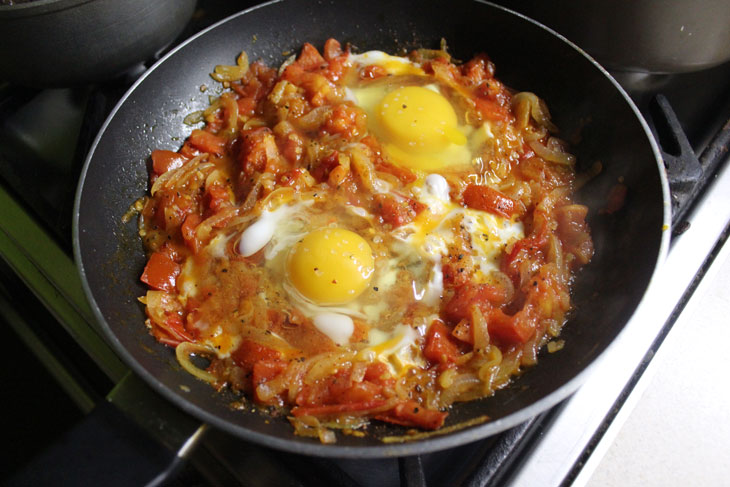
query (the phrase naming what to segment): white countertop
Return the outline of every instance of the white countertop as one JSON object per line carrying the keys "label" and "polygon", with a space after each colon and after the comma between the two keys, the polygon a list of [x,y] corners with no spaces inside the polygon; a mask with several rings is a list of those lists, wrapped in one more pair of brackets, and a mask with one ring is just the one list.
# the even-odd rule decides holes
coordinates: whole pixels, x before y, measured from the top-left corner
{"label": "white countertop", "polygon": [[587,483],[588,487],[635,486],[730,486],[730,382],[728,361],[730,338],[730,243],[725,245],[702,282],[696,299],[691,300],[688,308],[674,326],[632,394],[634,407],[624,415],[624,422],[616,427],[615,437]]}

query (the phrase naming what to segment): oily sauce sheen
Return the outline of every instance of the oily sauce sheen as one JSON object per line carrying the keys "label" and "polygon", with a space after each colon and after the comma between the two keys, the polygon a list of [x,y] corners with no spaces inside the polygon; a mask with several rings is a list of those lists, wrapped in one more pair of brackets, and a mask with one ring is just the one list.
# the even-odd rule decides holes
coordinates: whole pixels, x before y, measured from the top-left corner
{"label": "oily sauce sheen", "polygon": [[[403,58],[377,51],[355,54],[332,38],[320,50],[309,44],[277,70],[241,56],[233,66],[216,66],[212,75],[225,88],[206,111],[190,115],[187,122],[199,124],[178,151],[152,151],[151,189],[140,216],[140,232],[150,256],[141,278],[150,288],[144,297],[148,329],[159,341],[173,348],[183,368],[217,388],[231,388],[258,404],[286,414],[298,434],[336,442],[335,430],[359,435],[371,419],[429,431],[443,427],[451,404],[492,395],[525,367],[535,365],[539,348],[560,349],[559,334],[570,308],[570,288],[575,272],[591,260],[593,249],[584,206],[574,203],[575,160],[558,137],[545,103],[533,93],[511,91],[494,77],[495,67],[484,53],[461,65],[453,62],[446,50],[418,50]],[[196,355],[207,357],[211,366],[200,370],[190,358]]]}

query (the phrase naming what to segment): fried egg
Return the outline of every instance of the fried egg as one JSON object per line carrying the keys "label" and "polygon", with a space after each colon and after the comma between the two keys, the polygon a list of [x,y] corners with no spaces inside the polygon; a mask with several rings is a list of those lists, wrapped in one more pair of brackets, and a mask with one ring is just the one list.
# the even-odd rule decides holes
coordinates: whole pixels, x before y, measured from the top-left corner
{"label": "fried egg", "polygon": [[353,318],[368,321],[378,320],[384,310],[372,297],[365,299],[360,295],[372,284],[377,287],[379,281],[374,279],[376,260],[370,243],[354,230],[366,226],[358,221],[373,218],[364,208],[348,207],[335,219],[329,212],[314,208],[315,198],[310,193],[295,197],[280,199],[277,206],[263,209],[240,235],[236,251],[245,257],[263,251],[264,267],[270,271],[273,280],[279,283],[293,305],[299,312],[311,319],[315,327],[339,345],[347,344],[354,330]]}
{"label": "fried egg", "polygon": [[347,98],[366,112],[368,119],[368,130],[379,139],[387,156],[396,163],[418,172],[439,172],[470,169],[491,131],[487,123],[475,128],[465,122],[465,117],[455,102],[456,95],[452,89],[441,84],[408,59],[389,55],[375,50],[358,55],[350,55],[350,61],[355,67],[380,66],[389,75],[373,80],[350,79],[346,88]]}

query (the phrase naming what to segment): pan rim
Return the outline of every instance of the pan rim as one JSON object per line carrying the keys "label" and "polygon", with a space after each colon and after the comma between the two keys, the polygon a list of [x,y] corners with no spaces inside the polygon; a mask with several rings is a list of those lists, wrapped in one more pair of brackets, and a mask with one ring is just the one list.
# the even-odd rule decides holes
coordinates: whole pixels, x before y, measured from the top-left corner
{"label": "pan rim", "polygon": [[[106,338],[123,361],[150,386],[188,414],[247,441],[293,453],[324,457],[372,459],[428,453],[454,447],[482,439],[497,434],[517,425],[553,407],[574,392],[586,379],[598,362],[616,343],[627,328],[624,324],[616,337],[592,362],[579,371],[569,380],[546,396],[513,413],[501,418],[440,436],[433,436],[427,439],[403,443],[356,446],[332,444],[328,445],[295,436],[286,439],[251,430],[226,420],[192,403],[166,385],[141,365],[121,343],[119,339],[113,332],[94,297],[88,282],[81,251],[80,232],[81,198],[87,173],[97,147],[115,115],[140,84],[160,65],[200,37],[237,17],[268,6],[284,2],[286,0],[273,0],[234,14],[212,25],[181,43],[160,59],[139,78],[127,91],[109,114],[91,146],[81,171],[74,201],[73,224],[73,240],[74,256],[80,275],[85,294],[95,317]],[[611,82],[638,120],[648,140],[658,168],[663,200],[663,228],[656,261],[653,265],[653,270],[637,308],[645,301],[648,291],[656,280],[659,269],[668,252],[671,220],[669,200],[669,186],[659,149],[646,121],[627,93],[607,71],[579,47],[553,30],[523,15],[501,6],[482,0],[473,1],[518,17],[549,33],[577,52]]]}

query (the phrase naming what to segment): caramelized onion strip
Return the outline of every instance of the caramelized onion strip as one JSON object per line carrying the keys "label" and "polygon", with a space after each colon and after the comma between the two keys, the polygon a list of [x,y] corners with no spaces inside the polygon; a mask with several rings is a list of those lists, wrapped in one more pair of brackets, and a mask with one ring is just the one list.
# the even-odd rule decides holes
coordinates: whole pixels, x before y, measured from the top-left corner
{"label": "caramelized onion strip", "polygon": [[207,371],[196,366],[192,361],[191,357],[195,355],[208,356],[215,356],[215,351],[206,346],[189,342],[181,342],[175,349],[175,354],[177,359],[180,364],[187,372],[196,377],[207,382],[212,383],[217,380],[215,376]]}

